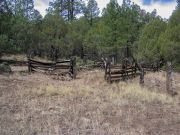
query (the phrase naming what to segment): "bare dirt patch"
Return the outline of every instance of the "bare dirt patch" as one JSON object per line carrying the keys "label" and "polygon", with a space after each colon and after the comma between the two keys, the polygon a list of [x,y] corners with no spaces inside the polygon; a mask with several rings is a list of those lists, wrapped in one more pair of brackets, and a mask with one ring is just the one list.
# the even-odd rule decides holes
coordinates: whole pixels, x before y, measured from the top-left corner
{"label": "bare dirt patch", "polygon": [[142,87],[138,85],[139,78],[136,78],[127,82],[123,82],[111,84],[107,84],[104,80],[103,75],[104,75],[103,71],[96,70],[79,72],[76,80],[68,81],[55,80],[53,77],[37,73],[29,75],[24,67],[24,72],[20,72],[22,68],[13,67],[14,74],[8,76],[0,75],[0,134],[5,135],[19,135],[23,134],[30,135],[105,135],[121,135],[119,134],[127,135],[131,134],[136,135],[152,135],[156,134],[163,135],[180,135],[180,82],[180,75],[176,73],[174,76],[174,88],[179,94],[175,97],[171,97],[165,93],[165,79],[164,72],[147,74],[145,77],[145,86]]}

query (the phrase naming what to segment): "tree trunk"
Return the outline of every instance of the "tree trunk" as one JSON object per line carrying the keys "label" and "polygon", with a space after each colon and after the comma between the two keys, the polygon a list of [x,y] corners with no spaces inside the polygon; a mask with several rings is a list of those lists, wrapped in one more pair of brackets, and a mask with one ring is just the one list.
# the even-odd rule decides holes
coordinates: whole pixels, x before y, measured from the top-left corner
{"label": "tree trunk", "polygon": [[70,14],[71,18],[71,22],[74,18],[74,0],[71,0],[71,10]]}
{"label": "tree trunk", "polygon": [[71,0],[68,0],[68,4],[67,2],[68,6],[68,9],[67,7],[68,16],[67,14],[68,18],[68,21],[70,21],[70,16],[71,6],[70,2],[71,4]]}

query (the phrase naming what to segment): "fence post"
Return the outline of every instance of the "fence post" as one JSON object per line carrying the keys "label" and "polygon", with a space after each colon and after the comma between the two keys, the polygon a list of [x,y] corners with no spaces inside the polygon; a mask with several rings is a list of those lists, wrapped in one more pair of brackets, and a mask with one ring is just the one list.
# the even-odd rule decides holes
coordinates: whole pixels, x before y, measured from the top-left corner
{"label": "fence post", "polygon": [[168,93],[168,94],[173,95],[172,82],[172,63],[171,62],[167,62],[166,76],[166,89]]}
{"label": "fence post", "polygon": [[71,58],[70,63],[70,72],[72,75],[74,80],[76,77],[75,68],[76,62],[76,58]]}
{"label": "fence post", "polygon": [[76,73],[77,75],[76,68],[76,58],[74,58],[73,66],[74,76],[74,80],[76,77]]}
{"label": "fence post", "polygon": [[121,71],[122,71],[122,80],[125,81],[125,69],[123,67]]}
{"label": "fence post", "polygon": [[111,83],[111,64],[109,62],[108,67],[109,72],[108,70],[109,73],[108,74],[108,82]]}
{"label": "fence post", "polygon": [[73,67],[72,69],[73,65],[72,58],[70,60],[70,67],[69,71],[71,74],[72,76],[73,74]]}
{"label": "fence post", "polygon": [[136,77],[136,75],[137,69],[135,65],[134,70],[135,68],[134,77]]}
{"label": "fence post", "polygon": [[143,85],[144,85],[144,68],[142,68],[141,64],[140,67],[140,84]]}
{"label": "fence post", "polygon": [[115,65],[115,59],[116,58],[112,57],[112,65]]}
{"label": "fence post", "polygon": [[105,67],[105,74],[104,78],[106,81],[107,77],[107,70],[108,64],[105,60],[105,65],[104,63]]}
{"label": "fence post", "polygon": [[28,58],[28,72],[31,73],[32,69],[31,71],[31,67],[30,58]]}

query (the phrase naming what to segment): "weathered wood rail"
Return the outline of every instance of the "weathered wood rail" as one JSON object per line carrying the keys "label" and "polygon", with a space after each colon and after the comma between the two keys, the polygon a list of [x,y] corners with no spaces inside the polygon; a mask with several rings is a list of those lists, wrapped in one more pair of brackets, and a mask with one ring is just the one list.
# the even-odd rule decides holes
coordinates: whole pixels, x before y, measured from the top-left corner
{"label": "weathered wood rail", "polygon": [[153,64],[149,65],[133,63],[132,65],[122,64],[124,65],[112,65],[110,62],[106,62],[105,71],[105,80],[110,83],[116,81],[122,81],[133,78],[139,75],[140,75],[140,81],[141,83],[144,82],[144,73],[148,71],[152,71],[154,72],[159,71],[160,67],[157,65],[159,64],[155,65]]}
{"label": "weathered wood rail", "polygon": [[148,65],[149,64],[144,64],[143,66],[142,64],[142,69],[143,67],[144,71],[151,71],[155,72],[159,70],[161,68],[157,65],[152,65],[154,64]]}
{"label": "weathered wood rail", "polygon": [[34,60],[30,58],[28,60],[28,71],[31,72],[39,72],[51,74],[62,75],[68,74],[73,78],[77,77],[76,76],[75,68],[76,64],[76,60],[74,59],[67,60],[54,62],[43,62]]}
{"label": "weathered wood rail", "polygon": [[114,81],[117,81],[129,79],[135,77],[137,74],[137,67],[133,66],[129,66],[125,68],[122,68],[122,65],[115,65],[107,64],[107,66],[105,68],[105,80],[106,80],[110,83]]}

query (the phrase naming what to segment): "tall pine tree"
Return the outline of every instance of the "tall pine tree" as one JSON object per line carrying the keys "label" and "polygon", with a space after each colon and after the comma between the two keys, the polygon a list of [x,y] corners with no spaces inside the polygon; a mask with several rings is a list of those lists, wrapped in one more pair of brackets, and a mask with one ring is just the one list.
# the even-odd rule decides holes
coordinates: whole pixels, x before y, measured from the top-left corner
{"label": "tall pine tree", "polygon": [[49,3],[49,8],[47,10],[49,14],[57,14],[61,16],[66,20],[71,21],[75,19],[77,15],[82,13],[83,9],[84,2],[81,0],[56,0],[54,1]]}
{"label": "tall pine tree", "polygon": [[93,19],[97,17],[98,17],[99,13],[100,13],[97,2],[95,1],[97,0],[89,0],[86,8],[85,9],[84,14],[86,18],[87,18],[91,26],[92,26],[93,23]]}

